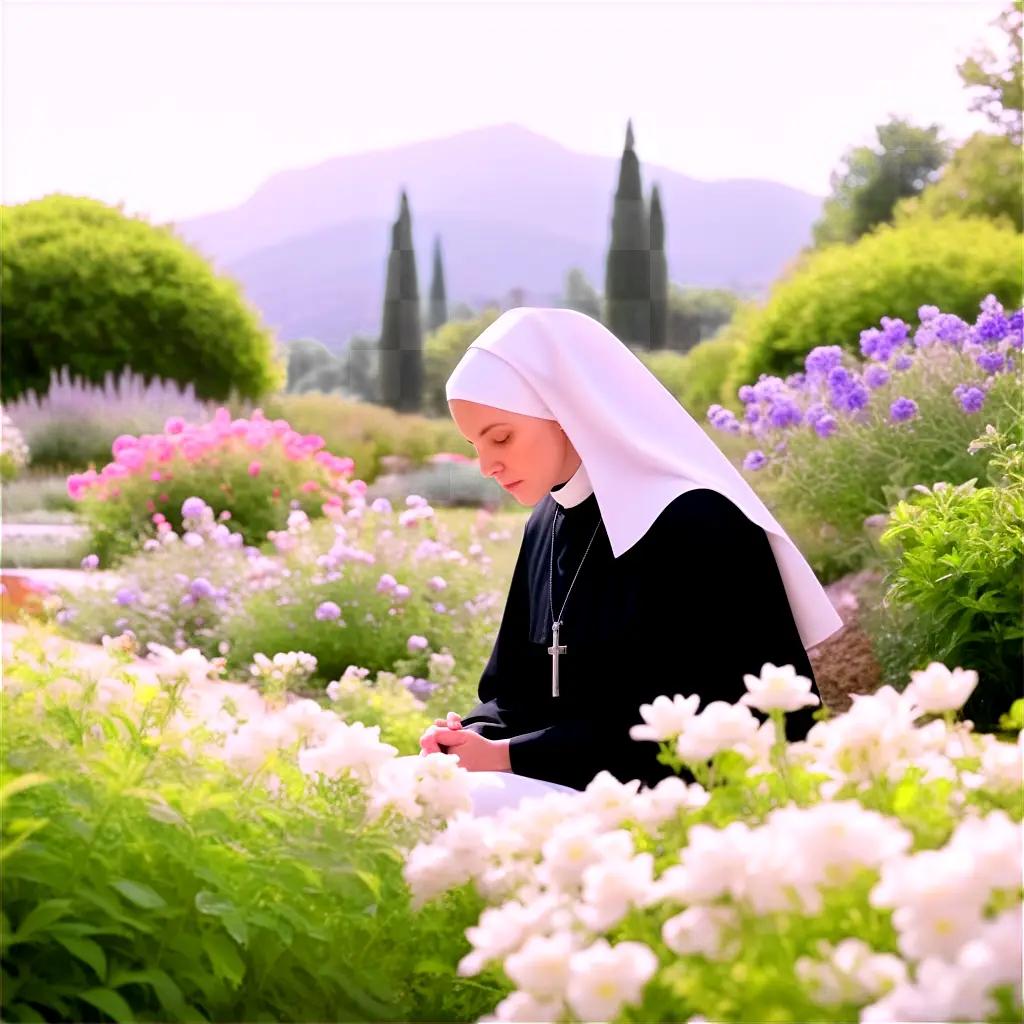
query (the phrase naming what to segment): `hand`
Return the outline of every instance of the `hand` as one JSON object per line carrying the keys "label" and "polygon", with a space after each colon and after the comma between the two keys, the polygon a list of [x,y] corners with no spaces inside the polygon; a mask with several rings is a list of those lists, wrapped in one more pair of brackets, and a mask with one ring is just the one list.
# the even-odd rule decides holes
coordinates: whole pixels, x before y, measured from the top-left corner
{"label": "hand", "polygon": [[448,749],[442,749],[434,738],[434,734],[441,728],[447,727],[449,729],[456,730],[461,728],[461,718],[456,712],[449,712],[445,719],[435,719],[434,725],[428,728],[420,738],[421,754],[436,752],[446,753]]}
{"label": "hand", "polygon": [[470,729],[451,729],[439,726],[431,726],[421,739],[422,754],[430,753],[434,747],[445,747],[441,752],[451,753],[458,757],[460,766],[470,771],[512,771],[509,756],[509,740],[490,740]]}

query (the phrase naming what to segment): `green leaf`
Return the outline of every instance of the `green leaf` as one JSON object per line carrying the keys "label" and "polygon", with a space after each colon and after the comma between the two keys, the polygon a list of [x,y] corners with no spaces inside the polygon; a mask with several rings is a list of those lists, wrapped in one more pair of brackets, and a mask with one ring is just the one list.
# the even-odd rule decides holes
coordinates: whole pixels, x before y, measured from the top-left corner
{"label": "green leaf", "polygon": [[221,896],[208,890],[200,890],[195,897],[195,906],[200,913],[216,916],[220,916],[235,910],[235,906],[232,902]]}
{"label": "green leaf", "polygon": [[46,928],[70,911],[71,901],[67,899],[52,899],[39,904],[32,909],[20,923],[10,941],[11,945],[28,940],[33,934]]}
{"label": "green leaf", "polygon": [[79,998],[102,1011],[116,1021],[134,1021],[134,1017],[128,1003],[116,992],[107,988],[93,988],[80,993]]}
{"label": "green leaf", "polygon": [[210,931],[202,933],[202,946],[208,957],[215,974],[237,986],[241,983],[245,973],[245,964],[240,956],[234,943],[227,935],[219,931]]}
{"label": "green leaf", "polygon": [[93,969],[100,981],[105,981],[107,970],[106,957],[102,947],[92,939],[68,937],[58,934],[53,934],[54,939],[77,958]]}
{"label": "green leaf", "polygon": [[128,900],[138,906],[145,909],[159,909],[167,906],[165,900],[154,890],[147,885],[126,879],[120,879],[109,884]]}
{"label": "green leaf", "polygon": [[5,806],[10,797],[28,789],[52,781],[49,777],[41,773],[28,773],[17,777],[6,783],[0,789],[0,807]]}
{"label": "green leaf", "polygon": [[167,973],[159,969],[153,968],[136,971],[119,969],[112,972],[107,985],[112,988],[119,988],[129,984],[147,984],[153,989],[162,1006],[180,1020],[187,1016],[188,1008],[180,988]]}

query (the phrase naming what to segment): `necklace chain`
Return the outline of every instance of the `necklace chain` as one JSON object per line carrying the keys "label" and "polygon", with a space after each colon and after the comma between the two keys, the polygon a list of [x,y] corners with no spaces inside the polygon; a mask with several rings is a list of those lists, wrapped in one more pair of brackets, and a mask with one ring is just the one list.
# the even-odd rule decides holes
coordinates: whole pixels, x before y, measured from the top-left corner
{"label": "necklace chain", "polygon": [[560,505],[556,502],[552,518],[551,545],[551,553],[549,571],[549,604],[552,622],[561,625],[561,616],[564,611],[569,595],[592,544],[601,525],[600,517],[590,542],[567,592],[557,619],[555,617],[553,609],[553,558],[555,525]]}

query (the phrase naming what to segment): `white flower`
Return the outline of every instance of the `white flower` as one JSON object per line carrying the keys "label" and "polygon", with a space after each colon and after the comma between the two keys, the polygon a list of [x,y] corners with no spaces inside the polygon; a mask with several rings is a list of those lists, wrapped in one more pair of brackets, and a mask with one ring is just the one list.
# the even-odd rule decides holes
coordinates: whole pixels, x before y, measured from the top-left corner
{"label": "white flower", "polygon": [[699,695],[682,696],[677,694],[670,699],[665,695],[658,695],[651,704],[641,704],[639,709],[645,723],[631,726],[630,731],[631,738],[638,741],[649,740],[674,740],[684,728],[687,722],[696,714],[700,701]]}
{"label": "white flower", "polygon": [[600,821],[603,828],[614,828],[633,816],[633,804],[641,784],[638,779],[623,783],[607,771],[603,770],[592,779],[581,796],[577,798],[577,806],[580,811],[592,813]]}
{"label": "white flower", "polygon": [[600,834],[600,821],[592,814],[579,814],[569,818],[556,827],[542,846],[543,861],[536,871],[537,880],[550,886],[570,889],[579,884],[586,868],[605,859],[620,861],[628,860],[635,853],[632,837],[628,832],[619,830],[609,833]]}
{"label": "white flower", "polygon": [[713,960],[730,958],[739,947],[738,938],[732,937],[727,943],[723,939],[723,932],[735,930],[739,922],[739,915],[734,907],[723,905],[717,906],[694,906],[667,920],[662,927],[662,938],[668,948],[681,955],[698,954]]}
{"label": "white flower", "polygon": [[329,778],[337,778],[342,772],[349,771],[367,785],[371,784],[378,768],[397,754],[397,747],[379,742],[380,726],[367,727],[362,722],[346,723],[340,721],[325,744],[317,747],[308,747],[300,751],[298,757],[299,768],[306,775],[321,774]]}
{"label": "white flower", "polygon": [[904,960],[891,954],[875,954],[867,944],[857,938],[847,938],[833,948],[827,941],[818,944],[824,960],[820,961],[807,957],[800,957],[795,964],[797,976],[811,988],[815,1001],[827,1005],[835,1005],[847,1002],[863,1003],[876,998],[894,987],[907,981],[907,969]]}
{"label": "white flower", "polygon": [[554,1024],[564,1016],[564,1008],[561,1001],[540,1001],[527,993],[518,991],[512,993],[498,1004],[493,1018],[485,1017],[480,1018],[482,1024],[492,1020],[500,1022],[525,1022],[529,1024],[547,1022]]}
{"label": "white flower", "polygon": [[580,940],[567,930],[551,936],[532,935],[525,941],[520,949],[507,957],[504,963],[505,972],[513,983],[533,997],[542,1001],[560,1001],[564,997],[569,979],[569,956],[580,948]]}
{"label": "white flower", "polygon": [[643,988],[658,968],[658,959],[650,947],[638,942],[623,942],[613,947],[605,939],[598,939],[590,948],[573,953],[570,959],[570,978],[567,988],[567,1000],[576,1016],[585,1021],[608,1021],[616,1016],[624,1005],[637,1003],[641,1000]]}
{"label": "white flower", "polygon": [[582,902],[576,909],[577,916],[592,932],[603,932],[618,923],[631,907],[641,904],[648,895],[653,881],[653,856],[649,853],[641,853],[627,861],[615,861],[590,865],[582,874]]}
{"label": "white flower", "polygon": [[222,660],[209,661],[198,649],[189,648],[182,652],[178,652],[161,644],[150,642],[146,645],[149,651],[147,659],[152,665],[158,677],[173,679],[184,673],[191,685],[208,679],[211,673],[220,674],[223,664]]}
{"label": "white flower", "polygon": [[925,670],[911,672],[911,681],[904,694],[925,713],[939,713],[950,710],[960,710],[979,682],[977,671],[955,668],[952,672],[940,662],[931,662]]}
{"label": "white flower", "polygon": [[741,697],[739,703],[766,712],[772,709],[781,709],[787,712],[791,712],[805,706],[815,706],[821,703],[819,698],[810,692],[812,684],[811,679],[797,674],[793,665],[777,667],[770,663],[764,663],[759,677],[751,674],[745,674],[744,679],[748,692]]}
{"label": "white flower", "polygon": [[634,819],[649,828],[656,826],[677,815],[680,810],[701,808],[711,797],[704,788],[696,783],[688,785],[678,776],[670,775],[658,782],[654,789],[643,789],[634,799]]}
{"label": "white flower", "polygon": [[731,749],[739,744],[755,742],[759,723],[747,708],[720,701],[713,701],[699,714],[688,720],[676,743],[677,753],[682,760],[688,762],[698,762],[707,760],[720,751]]}

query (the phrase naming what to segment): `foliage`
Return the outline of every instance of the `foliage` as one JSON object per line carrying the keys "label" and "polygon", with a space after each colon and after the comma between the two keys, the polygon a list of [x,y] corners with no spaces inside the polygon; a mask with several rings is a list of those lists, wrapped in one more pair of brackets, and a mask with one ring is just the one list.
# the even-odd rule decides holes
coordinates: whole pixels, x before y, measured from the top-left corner
{"label": "foliage", "polygon": [[1019,147],[1007,138],[978,132],[957,149],[938,180],[926,187],[920,195],[900,201],[894,211],[894,222],[898,225],[917,216],[936,218],[953,215],[1004,220],[1019,232],[1024,229],[1024,214],[1020,194],[1021,155]]}
{"label": "foliage", "polygon": [[980,47],[957,68],[965,87],[980,90],[972,99],[969,109],[983,113],[1014,146],[1019,148],[1024,142],[1024,82],[1022,78],[1022,28],[1024,24],[1024,3],[1020,0],[1011,0],[992,24],[1006,33],[1007,51],[1002,59],[987,47]]}
{"label": "foliage", "polygon": [[126,366],[143,375],[193,384],[200,398],[226,398],[234,391],[252,398],[275,388],[284,377],[275,360],[272,338],[243,297],[236,281],[216,274],[206,260],[166,226],[156,226],[95,200],[56,194],[32,202],[3,208],[2,300],[4,309],[3,398],[45,389],[52,370],[66,366],[75,374],[98,383],[107,372],[120,373]]}
{"label": "foliage", "polygon": [[676,351],[690,352],[699,345],[714,338],[731,320],[740,306],[740,300],[736,293],[726,289],[692,287],[682,288],[672,285],[669,292],[668,333],[668,346]]}
{"label": "foliage", "polygon": [[601,310],[601,300],[599,294],[590,282],[581,268],[573,267],[567,272],[560,304],[563,308],[574,309],[596,320],[600,320]]}
{"label": "foliage", "polygon": [[153,378],[147,384],[143,377],[126,368],[117,377],[109,371],[100,386],[71,375],[65,365],[59,372],[51,370],[49,386],[42,398],[31,390],[9,404],[9,412],[31,443],[33,466],[68,470],[77,467],[105,462],[118,435],[160,431],[168,418],[178,415],[191,419],[205,419],[213,414],[214,404],[198,400],[191,382],[182,387],[175,382]]}
{"label": "foliage", "polygon": [[853,352],[864,324],[877,322],[886,315],[908,321],[920,306],[940,295],[944,310],[962,317],[971,316],[984,296],[992,292],[1006,305],[1018,306],[1021,298],[1022,254],[1019,235],[1010,228],[982,218],[947,217],[936,219],[917,219],[899,226],[884,225],[850,246],[834,245],[805,257],[791,276],[778,284],[753,324],[731,370],[728,386],[732,391],[762,373],[788,373],[799,369],[805,355],[816,346],[836,345]]}
{"label": "foliage", "polygon": [[916,484],[946,480],[956,484],[978,474],[979,467],[967,444],[979,433],[978,417],[1005,428],[1020,421],[1021,355],[1021,311],[1006,317],[1002,306],[990,294],[973,326],[932,306],[921,306],[919,326],[912,332],[903,320],[883,316],[880,327],[861,331],[862,360],[853,358],[836,346],[818,346],[806,357],[804,370],[784,380],[767,375],[738,391],[745,408],[741,418],[714,404],[708,414],[714,427],[754,445],[744,457],[744,468],[762,478],[762,492],[799,533],[811,526],[820,534],[804,552],[818,571],[829,578],[858,567],[873,556],[871,539],[863,530],[867,518],[884,514]]}
{"label": "foliage", "polygon": [[[277,394],[264,401],[261,408],[268,417],[287,420],[298,431],[323,437],[329,450],[345,452],[352,459],[360,479],[371,483],[382,471],[384,458],[399,454],[416,464],[429,464],[429,460],[440,452],[453,452],[475,457],[474,449],[462,436],[453,422],[446,404],[435,419],[416,414],[402,414],[380,405],[347,399],[337,395],[304,394],[300,395]],[[231,408],[235,416],[251,416],[251,404],[241,403]]]}
{"label": "foliage", "polygon": [[352,459],[335,456],[325,449],[323,437],[296,432],[285,420],[269,420],[257,409],[251,419],[231,418],[226,408],[219,408],[210,422],[189,425],[182,417],[171,417],[160,434],[120,435],[112,446],[113,460],[98,472],[94,469],[68,476],[68,492],[80,505],[84,519],[91,529],[93,550],[105,564],[133,550],[141,538],[152,534],[152,523],[180,526],[187,501],[209,500],[228,513],[245,543],[260,544],[272,528],[282,526],[292,507],[318,516],[330,508],[340,508],[344,496],[365,490],[365,482],[349,480],[353,467]]}
{"label": "foliage", "polygon": [[497,996],[499,987],[437,974],[433,961],[454,962],[467,946],[462,933],[480,907],[477,899],[454,896],[440,918],[414,912],[401,876],[404,850],[469,800],[458,778],[442,799],[438,767],[447,767],[448,755],[406,759],[429,776],[410,783],[400,812],[380,783],[395,754],[370,731],[300,702],[281,709],[267,705],[240,686],[204,681],[208,665],[163,660],[157,684],[147,682],[109,645],[107,665],[91,672],[65,653],[49,664],[39,642],[24,645],[7,671],[2,701],[3,927],[0,942],[5,976],[0,1001],[4,1020],[68,1019],[163,1020],[355,1020],[476,1019]]}
{"label": "foliage", "polygon": [[426,338],[424,356],[425,378],[423,410],[424,415],[450,419],[445,390],[446,381],[471,344],[501,314],[497,308],[491,307],[470,320],[451,320]]}
{"label": "foliage", "polygon": [[820,220],[812,227],[816,247],[837,243],[854,242],[876,226],[891,221],[894,206],[901,199],[919,194],[935,176],[948,157],[949,144],[940,140],[938,123],[925,128],[914,126],[904,119],[896,118],[876,127],[877,147],[861,146],[850,148],[843,156],[843,169],[832,172],[831,181],[832,194],[825,201]]}
{"label": "foliage", "polygon": [[[977,669],[983,682],[964,709],[979,728],[992,729],[1020,692],[1024,669],[1024,466],[1024,448],[991,426],[969,447],[972,452],[987,450],[992,454],[987,469],[992,485],[976,487],[976,477],[956,486],[940,482],[931,487],[918,486],[913,500],[899,502],[891,513],[880,543],[888,550],[885,606],[895,605],[899,623],[913,616],[912,647],[890,626],[886,664],[888,673],[902,675],[936,660]],[[899,615],[899,605],[909,614]]]}
{"label": "foliage", "polygon": [[2,409],[0,413],[2,420],[0,427],[0,480],[5,484],[15,478],[27,464],[30,458],[30,450],[22,433],[14,423],[8,413],[8,409]]}

